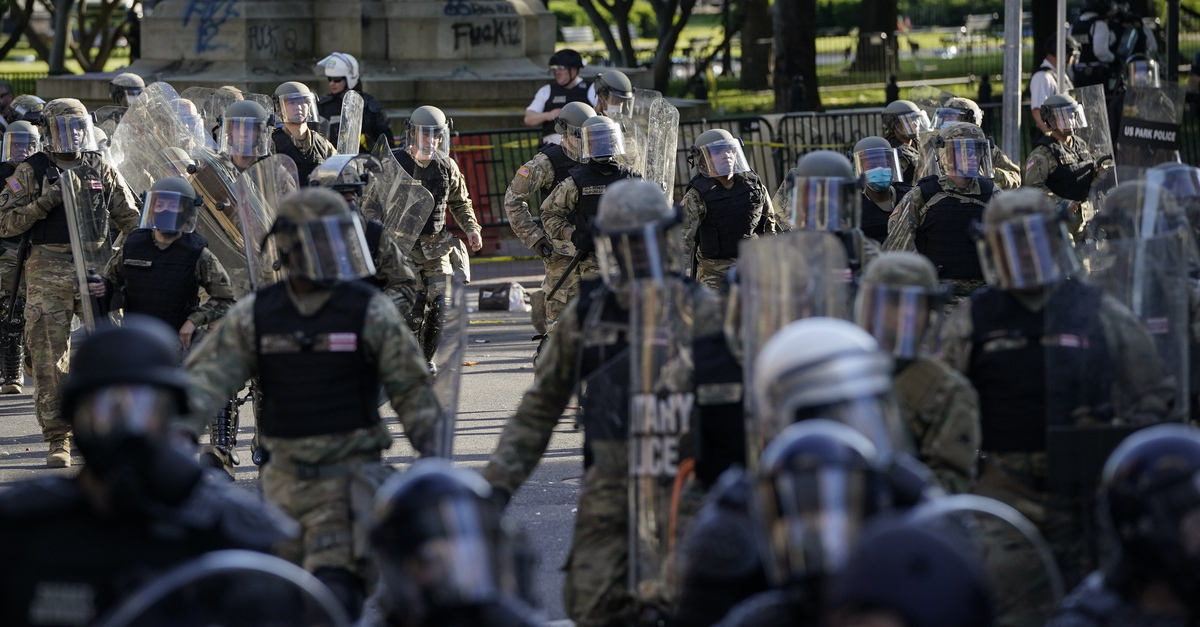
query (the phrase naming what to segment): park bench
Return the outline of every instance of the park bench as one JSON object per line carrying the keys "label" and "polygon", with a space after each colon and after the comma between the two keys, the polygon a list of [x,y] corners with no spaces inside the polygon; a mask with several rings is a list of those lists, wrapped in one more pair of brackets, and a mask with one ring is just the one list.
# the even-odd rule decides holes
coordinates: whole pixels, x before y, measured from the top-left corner
{"label": "park bench", "polygon": [[563,41],[567,44],[586,44],[595,43],[595,36],[592,27],[588,26],[575,26],[571,27],[562,27],[561,30]]}

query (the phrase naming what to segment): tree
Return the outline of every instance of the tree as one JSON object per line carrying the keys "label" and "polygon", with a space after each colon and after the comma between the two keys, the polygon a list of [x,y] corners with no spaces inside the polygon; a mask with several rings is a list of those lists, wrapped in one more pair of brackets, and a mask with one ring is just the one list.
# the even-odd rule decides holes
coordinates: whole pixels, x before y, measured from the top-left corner
{"label": "tree", "polygon": [[[60,34],[66,37],[66,49],[85,72],[102,72],[120,40],[128,34],[131,22],[127,19],[127,12],[122,0],[91,0],[71,3],[71,28]],[[35,8],[39,3],[49,14],[54,24],[58,4],[53,0],[13,0],[7,4],[8,14],[13,23],[13,31],[0,45],[0,59],[24,39],[41,61],[49,61],[51,56],[51,42],[35,33],[29,24]],[[139,1],[135,1],[131,11],[138,7]]]}
{"label": "tree", "polygon": [[[614,64],[623,67],[637,67],[636,53],[629,32],[629,18],[635,0],[577,0],[599,32],[604,43]],[[609,27],[608,21],[602,16],[597,7],[597,3],[609,13],[616,27],[619,39],[615,38]]]}
{"label": "tree", "polygon": [[776,0],[774,5],[775,15],[775,79],[774,83],[776,110],[782,112],[794,110],[820,110],[821,106],[816,68],[816,0]]}
{"label": "tree", "polygon": [[697,0],[649,0],[656,14],[658,40],[653,67],[653,72],[655,89],[661,92],[666,92],[673,63],[673,52],[682,30],[690,18]]}
{"label": "tree", "polygon": [[895,35],[897,20],[897,0],[863,0],[860,6],[859,21],[859,30],[854,63],[850,66],[852,71],[878,73],[881,80],[885,80],[888,74],[898,72],[898,43]]}
{"label": "tree", "polygon": [[771,45],[765,41],[770,40],[773,34],[773,27],[769,0],[742,0],[744,20],[741,30],[742,48],[742,70],[739,80],[739,88],[749,90],[764,90],[770,88],[770,59]]}

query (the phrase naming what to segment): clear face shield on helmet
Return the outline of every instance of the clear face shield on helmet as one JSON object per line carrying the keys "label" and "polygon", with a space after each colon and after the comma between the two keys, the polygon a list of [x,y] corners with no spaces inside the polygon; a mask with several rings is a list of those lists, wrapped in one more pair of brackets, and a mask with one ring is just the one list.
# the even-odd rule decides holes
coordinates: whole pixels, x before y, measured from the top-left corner
{"label": "clear face shield on helmet", "polygon": [[292,253],[299,256],[288,263],[301,275],[318,282],[330,282],[347,281],[374,275],[376,270],[371,258],[360,218],[355,213],[335,216],[329,216],[296,224],[288,236],[294,241]]}
{"label": "clear face shield on helmet", "polygon": [[898,359],[911,360],[926,352],[932,351],[940,328],[943,305],[947,295],[941,290],[934,291],[919,286],[864,282],[857,295],[854,314],[856,323],[871,334],[883,349]]}
{"label": "clear face shield on helmet", "polygon": [[726,177],[750,171],[740,139],[714,141],[698,148],[699,160],[698,166],[700,173],[710,177]]}
{"label": "clear face shield on helmet", "polygon": [[280,118],[284,123],[293,124],[300,124],[318,121],[315,95],[310,93],[288,93],[275,96],[276,105],[280,114]]}
{"label": "clear face shield on helmet", "polygon": [[429,161],[442,158],[449,158],[450,134],[448,125],[427,126],[409,124],[407,132],[407,142],[412,155],[416,160]]}
{"label": "clear face shield on helmet", "polygon": [[1129,62],[1126,66],[1126,84],[1132,87],[1161,87],[1161,81],[1159,65],[1153,61],[1144,59]]}
{"label": "clear face shield on helmet", "polygon": [[976,123],[973,112],[963,109],[944,107],[936,109],[932,127],[938,130],[942,129],[952,122],[962,122],[974,124]]}
{"label": "clear face shield on helmet", "polygon": [[877,192],[881,192],[889,188],[892,183],[902,181],[902,173],[897,150],[892,148],[870,148],[853,153],[853,162],[855,173],[867,188]]}
{"label": "clear face shield on helmet", "polygon": [[958,139],[943,140],[945,145],[940,148],[940,163],[942,174],[966,178],[993,178],[993,166],[991,156],[991,143],[986,139],[964,138]]}
{"label": "clear face shield on helmet", "polygon": [[620,126],[613,122],[601,124],[593,124],[581,128],[581,158],[601,160],[610,159],[625,154],[624,138]]}
{"label": "clear face shield on helmet", "polygon": [[98,150],[91,117],[80,113],[79,115],[61,115],[48,119],[46,123],[48,139],[43,148],[54,153],[72,153]]}
{"label": "clear face shield on helmet", "polygon": [[37,133],[10,131],[3,134],[1,161],[14,163],[21,162],[41,150],[40,137]]}
{"label": "clear face shield on helmet", "polygon": [[669,244],[664,225],[659,223],[650,223],[638,230],[609,234],[598,234],[595,239],[596,255],[602,280],[607,285],[614,290],[626,285],[631,281],[648,279],[661,282],[670,274]]}
{"label": "clear face shield on helmet", "polygon": [[859,228],[861,221],[861,191],[856,180],[841,178],[789,176],[788,183],[790,187],[788,194],[790,218],[794,228],[806,230],[840,232],[844,232]]}
{"label": "clear face shield on helmet", "polygon": [[270,155],[271,138],[268,127],[268,121],[250,117],[243,118],[222,118],[220,152],[230,157],[257,157]]}
{"label": "clear face shield on helmet", "polygon": [[582,162],[581,149],[581,127],[568,124],[560,120],[556,125],[556,129],[561,136],[561,140],[560,145],[564,153],[572,160],[578,162]]}
{"label": "clear face shield on helmet", "polygon": [[1082,105],[1067,105],[1049,108],[1049,120],[1046,121],[1053,129],[1061,131],[1072,131],[1088,127],[1087,119]]}
{"label": "clear face shield on helmet", "polygon": [[926,112],[922,111],[915,111],[896,116],[894,125],[895,129],[906,137],[914,138],[925,132],[931,130],[931,124]]}
{"label": "clear face shield on helmet", "polygon": [[1071,239],[1064,223],[1056,219],[1049,219],[1039,214],[1031,214],[1000,223],[994,227],[986,228],[976,243],[983,273],[988,284],[1004,290],[1037,289],[1066,278],[1072,269]]}
{"label": "clear face shield on helmet", "polygon": [[169,423],[178,413],[178,393],[159,386],[138,384],[108,386],[86,393],[78,400],[72,420],[74,432],[80,436],[94,440],[104,440],[130,436],[157,439],[164,431]]}
{"label": "clear face shield on helmet", "polygon": [[139,227],[170,233],[190,233],[195,231],[198,214],[198,208],[194,198],[190,198],[178,192],[162,190],[150,190],[146,195]]}

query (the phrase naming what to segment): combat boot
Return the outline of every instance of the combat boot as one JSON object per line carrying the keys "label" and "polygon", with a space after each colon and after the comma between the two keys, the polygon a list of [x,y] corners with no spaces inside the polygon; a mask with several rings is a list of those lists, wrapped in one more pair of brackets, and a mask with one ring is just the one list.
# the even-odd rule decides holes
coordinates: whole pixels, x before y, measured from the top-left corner
{"label": "combat boot", "polygon": [[0,333],[0,373],[4,379],[0,385],[0,394],[21,394],[24,375],[22,365],[24,349],[23,335],[19,333],[10,333],[6,331]]}
{"label": "combat boot", "polygon": [[49,442],[49,452],[46,458],[47,468],[65,468],[70,467],[71,463],[70,446],[69,442],[65,437],[62,439]]}

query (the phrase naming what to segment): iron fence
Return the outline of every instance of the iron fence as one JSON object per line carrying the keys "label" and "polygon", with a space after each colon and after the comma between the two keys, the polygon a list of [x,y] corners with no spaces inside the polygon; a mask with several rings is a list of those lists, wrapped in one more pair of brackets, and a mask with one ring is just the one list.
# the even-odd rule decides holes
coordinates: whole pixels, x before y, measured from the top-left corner
{"label": "iron fence", "polygon": [[10,72],[0,74],[0,78],[8,81],[13,87],[15,94],[33,94],[37,93],[37,80],[48,76],[47,72]]}

